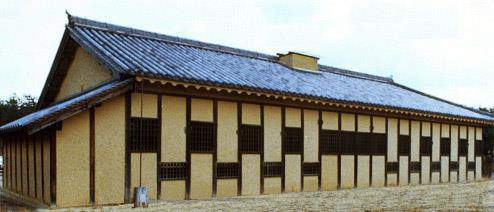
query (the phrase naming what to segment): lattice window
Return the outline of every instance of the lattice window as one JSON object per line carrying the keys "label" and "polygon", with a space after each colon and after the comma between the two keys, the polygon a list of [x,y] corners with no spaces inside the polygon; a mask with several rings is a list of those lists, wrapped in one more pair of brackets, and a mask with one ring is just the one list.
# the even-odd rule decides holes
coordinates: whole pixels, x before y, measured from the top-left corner
{"label": "lattice window", "polygon": [[467,170],[470,171],[475,171],[476,167],[476,163],[474,162],[468,162],[467,165]]}
{"label": "lattice window", "polygon": [[451,171],[458,171],[459,167],[458,162],[456,161],[451,161],[450,163],[450,167],[449,167]]}
{"label": "lattice window", "polygon": [[133,152],[151,152],[158,151],[158,145],[160,141],[160,137],[161,135],[160,131],[159,120],[154,118],[136,118],[134,117],[130,119],[130,138],[129,150]]}
{"label": "lattice window", "polygon": [[281,177],[282,173],[282,163],[280,162],[264,162],[263,167],[264,168],[263,172],[265,177]]}
{"label": "lattice window", "polygon": [[315,176],[319,175],[320,169],[320,164],[317,162],[312,162],[310,163],[303,163],[303,175],[306,176]]}
{"label": "lattice window", "polygon": [[239,174],[239,164],[235,162],[233,163],[217,163],[216,168],[217,166],[217,178],[221,179],[238,178]]}
{"label": "lattice window", "polygon": [[421,163],[419,162],[410,162],[410,166],[409,168],[411,173],[420,173],[421,169]]}
{"label": "lattice window", "polygon": [[467,156],[468,152],[468,140],[466,139],[460,139],[459,141],[458,148],[458,152],[459,156]]}
{"label": "lattice window", "polygon": [[320,143],[321,153],[324,154],[338,154],[339,152],[339,135],[338,131],[332,130],[321,130],[320,137]]}
{"label": "lattice window", "polygon": [[385,165],[387,165],[386,169],[387,173],[398,173],[399,169],[399,163],[397,162],[387,162],[387,164]]}
{"label": "lattice window", "polygon": [[339,148],[340,146],[340,153],[343,154],[354,154],[355,149],[354,148],[355,137],[355,132],[353,132],[341,131],[340,136],[341,136],[340,141]]}
{"label": "lattice window", "polygon": [[356,133],[356,136],[354,145],[354,149],[356,154],[371,154],[372,152],[372,144],[373,144],[370,138],[372,134],[368,133]]}
{"label": "lattice window", "polygon": [[434,172],[440,172],[441,170],[441,162],[432,162],[431,167],[431,171]]}
{"label": "lattice window", "polygon": [[440,155],[443,156],[449,156],[451,151],[451,142],[450,138],[441,138],[440,143]]}
{"label": "lattice window", "polygon": [[163,180],[182,180],[186,178],[186,172],[187,168],[186,163],[172,163],[164,162],[160,164],[160,179]]}
{"label": "lattice window", "polygon": [[421,155],[429,156],[432,155],[432,138],[430,137],[421,137],[420,146],[420,151]]}
{"label": "lattice window", "polygon": [[263,131],[261,126],[249,125],[241,125],[240,128],[239,132],[240,150],[241,153],[258,153],[262,152]]}
{"label": "lattice window", "polygon": [[399,139],[398,143],[398,147],[399,155],[405,156],[409,156],[410,154],[410,145],[411,147],[410,136],[408,135],[399,135],[398,139]]}
{"label": "lattice window", "polygon": [[373,148],[372,149],[372,154],[375,155],[385,155],[387,152],[387,134],[375,133],[371,135],[371,136]]}
{"label": "lattice window", "polygon": [[483,145],[482,140],[476,140],[475,143],[475,147],[474,151],[476,156],[479,156],[483,154]]}
{"label": "lattice window", "polygon": [[188,131],[189,143],[189,147],[190,151],[197,152],[214,152],[214,124],[208,122],[190,121],[189,124]]}
{"label": "lattice window", "polygon": [[290,154],[301,154],[303,151],[303,129],[299,128],[285,127],[284,132],[284,144],[283,142],[285,153]]}

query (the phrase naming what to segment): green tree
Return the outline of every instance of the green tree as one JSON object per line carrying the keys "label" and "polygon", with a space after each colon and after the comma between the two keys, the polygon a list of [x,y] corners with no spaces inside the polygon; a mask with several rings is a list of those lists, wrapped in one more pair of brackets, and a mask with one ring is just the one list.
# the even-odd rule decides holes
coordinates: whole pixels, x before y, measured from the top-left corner
{"label": "green tree", "polygon": [[20,97],[14,94],[5,100],[0,100],[0,125],[2,125],[10,122],[29,114],[35,111],[37,102],[37,98],[33,96],[29,95],[25,95]]}

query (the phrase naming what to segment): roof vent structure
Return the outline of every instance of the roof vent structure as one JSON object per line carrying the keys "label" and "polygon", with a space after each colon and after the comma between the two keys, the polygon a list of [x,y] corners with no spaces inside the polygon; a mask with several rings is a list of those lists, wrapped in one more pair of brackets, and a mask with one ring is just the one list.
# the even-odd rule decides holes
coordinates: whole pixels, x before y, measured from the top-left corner
{"label": "roof vent structure", "polygon": [[304,71],[315,73],[319,73],[318,64],[318,57],[312,56],[311,55],[294,52],[289,52],[286,54],[278,54],[278,59],[279,63],[283,64],[291,68],[299,70]]}

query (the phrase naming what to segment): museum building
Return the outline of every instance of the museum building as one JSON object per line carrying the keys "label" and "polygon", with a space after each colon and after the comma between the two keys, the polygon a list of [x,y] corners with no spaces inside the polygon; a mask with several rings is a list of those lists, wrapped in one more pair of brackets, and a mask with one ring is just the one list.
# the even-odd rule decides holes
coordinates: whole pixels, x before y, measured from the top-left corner
{"label": "museum building", "polygon": [[36,112],[0,127],[0,133],[5,161],[3,189],[14,196],[56,208],[132,203],[134,187],[146,186],[150,199],[171,200],[196,199],[354,188],[463,182],[483,179],[485,129],[494,125],[494,117],[486,113],[441,99],[401,85],[388,78],[350,71],[318,64],[318,57],[295,52],[270,55],[98,22],[69,15],[69,19],[60,45],[39,100]]}

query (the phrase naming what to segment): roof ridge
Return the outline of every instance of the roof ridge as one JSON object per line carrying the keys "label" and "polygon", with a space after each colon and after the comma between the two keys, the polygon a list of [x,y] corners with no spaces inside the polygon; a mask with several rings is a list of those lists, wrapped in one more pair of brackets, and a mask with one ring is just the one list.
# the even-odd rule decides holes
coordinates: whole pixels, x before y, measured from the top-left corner
{"label": "roof ridge", "polygon": [[[87,27],[116,32],[134,36],[142,36],[151,39],[156,39],[163,42],[169,42],[181,45],[188,45],[193,47],[226,53],[263,60],[267,60],[273,62],[277,62],[277,56],[243,49],[237,48],[190,39],[158,33],[122,26],[79,17],[68,14],[69,25],[77,25],[83,27]],[[367,80],[371,80],[388,83],[393,82],[391,78],[343,69],[321,64],[318,64],[322,71],[346,76],[355,77]]]}

